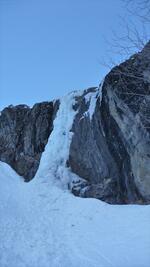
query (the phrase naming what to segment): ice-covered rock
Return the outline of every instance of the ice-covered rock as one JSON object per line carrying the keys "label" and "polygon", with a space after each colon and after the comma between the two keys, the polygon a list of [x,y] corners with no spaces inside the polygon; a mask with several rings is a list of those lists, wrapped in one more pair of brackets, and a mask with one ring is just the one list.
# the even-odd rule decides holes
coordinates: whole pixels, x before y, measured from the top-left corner
{"label": "ice-covered rock", "polygon": [[21,105],[15,107],[11,106],[2,110],[0,118],[0,160],[10,164],[18,173],[24,177],[26,181],[33,178],[38,168],[42,153],[48,141],[48,158],[42,159],[48,167],[50,172],[53,170],[53,177],[55,177],[71,189],[74,194],[84,197],[95,197],[110,203],[150,203],[150,41],[142,51],[134,55],[128,60],[110,71],[98,88],[90,88],[81,92],[73,92],[61,99],[54,102],[47,102],[36,104],[31,110],[29,107]]}

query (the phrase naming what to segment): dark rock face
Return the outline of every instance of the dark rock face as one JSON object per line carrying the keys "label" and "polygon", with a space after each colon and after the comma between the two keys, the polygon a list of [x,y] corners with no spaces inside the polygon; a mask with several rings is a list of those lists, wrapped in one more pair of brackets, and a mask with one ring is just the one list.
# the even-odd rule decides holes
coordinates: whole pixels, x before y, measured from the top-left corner
{"label": "dark rock face", "polygon": [[[107,194],[107,202],[119,202],[120,198],[119,193],[119,189],[117,181],[119,175],[116,163],[115,162],[108,149],[108,148],[101,123],[100,98],[98,95],[98,88],[92,88],[84,92],[83,96],[77,100],[78,104],[78,112],[74,121],[73,125],[72,130],[74,134],[72,140],[70,148],[70,153],[68,165],[70,166],[72,171],[87,181],[86,190],[81,186],[81,191],[79,195],[92,197],[93,196],[97,198],[104,199],[104,197],[106,201],[106,195]],[[95,90],[95,98],[96,100],[94,113],[92,119],[88,114],[89,107],[91,100],[86,101],[86,96],[91,93]],[[96,190],[96,184],[99,189],[105,185],[105,190],[107,192],[103,197],[101,190]],[[73,191],[75,191],[76,183],[73,187]],[[108,188],[110,188],[111,193],[109,195]],[[111,187],[115,187],[115,190],[112,191]],[[78,185],[78,187],[80,192],[80,187]],[[93,195],[94,189],[95,188],[95,192]]]}
{"label": "dark rock face", "polygon": [[150,43],[148,43],[141,53],[134,55],[130,59],[119,66],[115,67],[105,78],[102,88],[102,98],[100,106],[100,97],[97,95],[96,107],[92,119],[83,115],[87,112],[90,103],[85,106],[85,95],[79,102],[79,111],[74,122],[73,129],[74,134],[70,149],[69,165],[73,171],[86,180],[87,184],[83,186],[73,185],[73,191],[77,195],[88,197],[95,197],[106,201],[109,203],[150,203]]}
{"label": "dark rock face", "polygon": [[[150,201],[150,159],[149,155],[150,147],[150,72],[150,41],[142,52],[135,55],[118,67],[114,68],[106,77],[103,89],[103,98],[101,108],[101,110],[106,137],[109,149],[114,158],[116,163],[117,163],[120,175],[121,186],[124,197],[127,202],[137,202],[138,200],[142,202]],[[114,133],[114,138],[112,141],[112,133]]]}
{"label": "dark rock face", "polygon": [[53,102],[42,102],[44,103],[35,104],[31,110],[28,106],[22,105],[14,106],[10,106],[6,108],[1,112],[0,121],[0,160],[5,162],[9,164],[17,173],[25,178],[25,181],[28,181],[33,178],[38,168],[42,152],[43,152],[48,140],[50,134],[53,128],[53,121],[59,105],[57,101],[54,105]]}

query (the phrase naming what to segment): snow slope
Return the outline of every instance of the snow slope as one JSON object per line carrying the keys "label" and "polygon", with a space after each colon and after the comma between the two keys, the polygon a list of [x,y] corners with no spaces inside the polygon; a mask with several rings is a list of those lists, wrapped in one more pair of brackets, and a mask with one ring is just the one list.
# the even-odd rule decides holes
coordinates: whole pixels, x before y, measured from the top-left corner
{"label": "snow slope", "polygon": [[0,163],[0,267],[75,267],[79,266],[84,267],[149,267],[150,259],[150,206],[116,206],[112,206],[95,199],[84,199],[76,198],[67,191],[53,185],[47,180],[42,181],[34,180],[27,184],[22,182],[19,176],[4,163]]}
{"label": "snow slope", "polygon": [[29,183],[25,183],[9,166],[4,163],[0,162],[0,267],[106,267],[150,267],[150,206],[129,205],[129,206],[110,205],[95,199],[83,199],[73,196],[66,188],[67,181],[72,176],[65,166],[65,160],[68,154],[69,142],[72,133],[70,131],[75,113],[72,109],[72,105],[74,102],[75,93],[71,93],[67,98],[62,99],[59,111],[55,120],[53,133],[50,137],[45,151],[42,157],[39,169],[34,179]]}

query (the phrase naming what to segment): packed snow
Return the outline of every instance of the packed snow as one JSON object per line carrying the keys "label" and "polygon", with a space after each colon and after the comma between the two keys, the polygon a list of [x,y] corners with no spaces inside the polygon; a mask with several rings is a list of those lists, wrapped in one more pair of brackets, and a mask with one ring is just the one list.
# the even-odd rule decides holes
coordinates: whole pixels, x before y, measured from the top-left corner
{"label": "packed snow", "polygon": [[38,172],[33,180],[28,183],[24,183],[22,178],[17,175],[7,164],[0,162],[0,267],[106,267],[150,267],[150,206],[130,205],[110,205],[95,199],[83,199],[73,196],[67,189],[65,185],[72,175],[65,165],[65,161],[69,152],[69,146],[72,135],[70,131],[75,114],[72,108],[74,102],[75,92],[62,99],[58,113],[54,123],[54,129],[42,157]]}
{"label": "packed snow", "polygon": [[75,197],[66,190],[62,189],[55,185],[50,181],[51,177],[48,179],[36,179],[27,184],[8,166],[4,163],[0,163],[0,266],[5,267],[106,267],[149,267],[150,259],[150,206],[140,206],[136,205],[122,206],[117,205],[113,206],[95,199],[83,199]]}

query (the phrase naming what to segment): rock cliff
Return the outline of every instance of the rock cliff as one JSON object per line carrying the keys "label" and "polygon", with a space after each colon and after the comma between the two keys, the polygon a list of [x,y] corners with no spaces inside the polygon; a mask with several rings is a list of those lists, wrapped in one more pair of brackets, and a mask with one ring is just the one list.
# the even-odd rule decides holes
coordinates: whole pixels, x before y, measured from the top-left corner
{"label": "rock cliff", "polygon": [[7,107],[1,112],[0,121],[0,160],[9,164],[17,173],[25,178],[25,182],[31,180],[34,176],[38,168],[42,152],[43,152],[48,140],[50,134],[53,128],[53,121],[57,110],[59,105],[58,101],[54,102],[46,102],[35,104],[32,109],[25,105],[11,106]]}
{"label": "rock cliff", "polygon": [[[75,104],[72,106],[76,114],[72,126],[71,132],[73,132],[72,139],[69,150],[69,156],[66,160],[66,167],[73,173],[79,175],[79,180],[74,182],[69,186],[74,194],[83,197],[95,197],[110,203],[150,203],[150,41],[142,51],[134,55],[128,60],[112,69],[105,78],[98,88],[90,88],[84,91],[75,98]],[[53,130],[53,123],[59,107],[59,100],[52,102],[37,103],[32,109],[24,105],[15,106],[10,106],[2,111],[0,117],[0,160],[9,164],[21,175],[28,181],[33,178],[38,168],[41,156],[49,137]]]}

